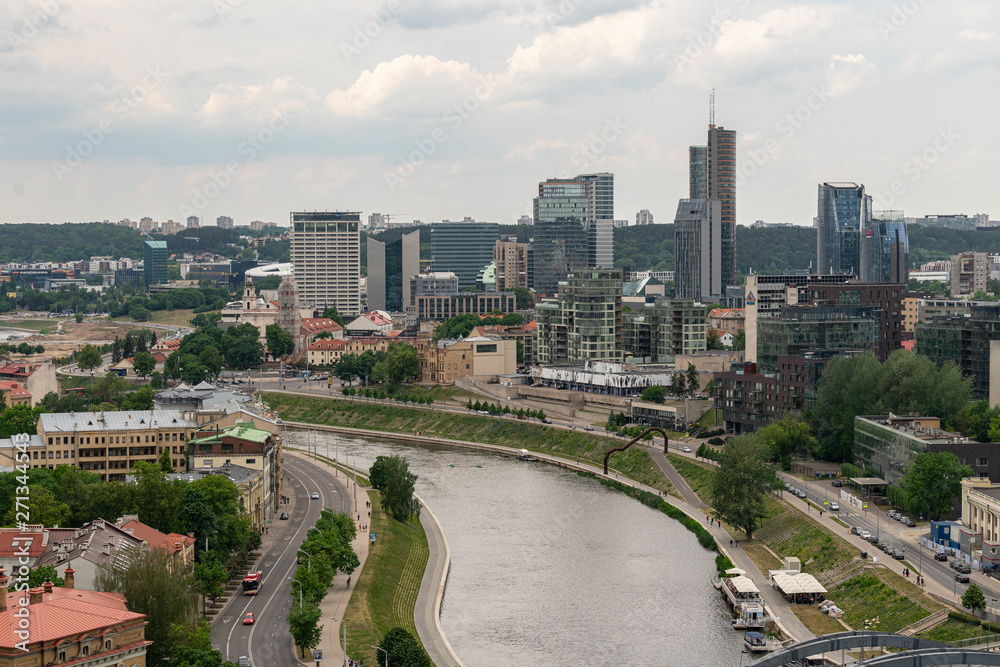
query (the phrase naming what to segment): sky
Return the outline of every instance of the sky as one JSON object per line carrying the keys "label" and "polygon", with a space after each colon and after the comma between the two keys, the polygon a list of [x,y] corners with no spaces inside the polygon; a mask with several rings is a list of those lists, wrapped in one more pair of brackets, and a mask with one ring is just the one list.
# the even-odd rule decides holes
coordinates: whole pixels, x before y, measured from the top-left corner
{"label": "sky", "polygon": [[0,222],[80,222],[149,216],[158,221],[232,216],[237,225],[262,220],[287,224],[291,210],[343,210],[392,214],[395,221],[481,220],[509,224],[530,211],[539,180],[602,171],[615,173],[616,218],[634,220],[637,210],[650,209],[657,222],[672,222],[678,199],[688,196],[687,146],[705,144],[713,87],[716,124],[738,132],[737,220],[811,224],[821,181],[863,182],[878,209],[902,210],[908,215],[988,213],[1000,218],[995,183],[1000,134],[996,130],[1000,4],[993,0],[842,1],[800,4],[759,0],[358,0],[3,0],[0,17]]}

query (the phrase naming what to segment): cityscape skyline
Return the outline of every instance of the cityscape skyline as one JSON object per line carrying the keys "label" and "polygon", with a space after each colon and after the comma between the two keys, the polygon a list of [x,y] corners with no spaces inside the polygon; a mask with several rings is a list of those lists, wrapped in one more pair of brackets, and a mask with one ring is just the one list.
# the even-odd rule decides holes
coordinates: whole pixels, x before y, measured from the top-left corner
{"label": "cityscape skyline", "polygon": [[[10,222],[76,222],[150,215],[159,220],[283,220],[288,210],[401,211],[396,219],[451,220],[465,216],[508,225],[530,212],[535,182],[566,173],[616,173],[618,218],[629,219],[645,208],[665,222],[688,189],[688,147],[709,122],[709,94],[716,87],[716,123],[738,131],[738,225],[760,220],[809,225],[815,213],[814,184],[833,180],[866,183],[878,209],[904,210],[910,215],[994,210],[986,180],[996,136],[975,132],[995,95],[994,33],[981,28],[998,23],[1000,7],[969,1],[882,7],[858,2],[796,4],[739,0],[702,3],[539,1],[533,4],[453,2],[410,7],[396,0],[345,7],[309,2],[290,7],[229,0],[208,4],[185,1],[114,7],[92,0],[39,7],[22,0],[0,7],[0,19],[9,29],[1,89],[19,102],[3,111],[5,154],[0,163],[0,218]],[[296,43],[286,54],[266,45]]]}

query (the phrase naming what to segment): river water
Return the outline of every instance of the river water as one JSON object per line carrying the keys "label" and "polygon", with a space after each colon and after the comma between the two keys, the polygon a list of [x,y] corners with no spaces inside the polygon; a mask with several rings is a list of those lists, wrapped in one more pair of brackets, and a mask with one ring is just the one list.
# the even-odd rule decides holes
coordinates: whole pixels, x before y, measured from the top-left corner
{"label": "river water", "polygon": [[366,469],[378,455],[400,454],[408,459],[411,471],[418,475],[416,490],[439,519],[452,550],[452,562],[442,608],[441,626],[458,654],[469,667],[507,666],[660,665],[684,667],[739,665],[743,634],[731,629],[729,608],[712,583],[715,578],[714,554],[703,549],[691,533],[674,520],[594,481],[546,464],[522,462],[485,453],[436,447],[407,446],[385,441],[289,431],[287,443],[298,447],[315,438],[320,454],[356,457],[359,469]]}

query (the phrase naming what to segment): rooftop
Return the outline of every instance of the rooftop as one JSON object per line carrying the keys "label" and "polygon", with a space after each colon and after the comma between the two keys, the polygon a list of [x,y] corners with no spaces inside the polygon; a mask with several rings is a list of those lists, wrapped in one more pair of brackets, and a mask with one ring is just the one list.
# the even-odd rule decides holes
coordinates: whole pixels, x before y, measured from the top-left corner
{"label": "rooftop", "polygon": [[123,411],[67,413],[42,413],[41,418],[41,430],[45,433],[59,432],[100,431],[147,430],[153,428],[195,428],[199,425],[194,412],[174,410],[139,410],[137,411]]}

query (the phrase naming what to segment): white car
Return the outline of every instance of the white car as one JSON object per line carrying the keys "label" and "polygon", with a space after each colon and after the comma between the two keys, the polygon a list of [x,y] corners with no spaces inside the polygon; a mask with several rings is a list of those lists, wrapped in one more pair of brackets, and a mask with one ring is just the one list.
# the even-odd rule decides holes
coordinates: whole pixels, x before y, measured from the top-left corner
{"label": "white car", "polygon": [[312,500],[317,500],[319,499],[319,495],[318,492],[312,492],[311,497]]}
{"label": "white car", "polygon": [[691,453],[692,451],[690,447],[686,446],[685,446],[681,448],[681,451],[685,453]]}
{"label": "white car", "polygon": [[867,541],[871,539],[871,535],[867,530],[863,530],[859,532],[859,536],[863,539]]}
{"label": "white car", "polygon": [[832,511],[839,511],[839,504],[836,502],[831,501],[829,504],[829,510]]}

